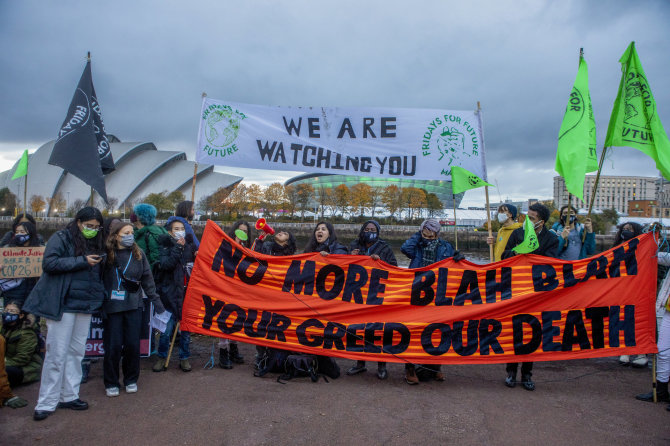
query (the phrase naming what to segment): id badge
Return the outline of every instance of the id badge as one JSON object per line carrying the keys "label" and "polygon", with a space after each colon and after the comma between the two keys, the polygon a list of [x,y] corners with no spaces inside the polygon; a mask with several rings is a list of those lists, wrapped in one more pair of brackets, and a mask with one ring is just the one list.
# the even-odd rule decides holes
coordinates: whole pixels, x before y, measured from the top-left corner
{"label": "id badge", "polygon": [[111,295],[111,300],[118,300],[122,301],[125,300],[126,292],[125,290],[112,290]]}

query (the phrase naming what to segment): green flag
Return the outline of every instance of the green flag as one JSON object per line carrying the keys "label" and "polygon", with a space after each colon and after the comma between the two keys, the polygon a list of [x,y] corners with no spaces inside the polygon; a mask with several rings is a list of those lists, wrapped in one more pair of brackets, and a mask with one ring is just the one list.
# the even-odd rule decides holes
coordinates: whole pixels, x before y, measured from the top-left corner
{"label": "green flag", "polygon": [[524,240],[518,245],[511,249],[519,254],[523,254],[530,253],[536,250],[539,246],[539,242],[533,224],[528,216],[526,216],[523,227],[524,231]]}
{"label": "green flag", "polygon": [[567,190],[584,201],[583,193],[585,174],[598,169],[598,162],[596,154],[596,130],[588,83],[588,68],[584,58],[580,57],[578,72],[574,85],[572,89],[559,134],[555,168],[559,175],[564,178]]}
{"label": "green flag", "polygon": [[28,150],[26,149],[23,153],[21,158],[13,175],[12,180],[20,178],[27,175],[28,167]]}
{"label": "green flag", "polygon": [[622,74],[618,94],[615,101],[607,132],[605,147],[624,146],[638,149],[654,159],[657,168],[666,179],[670,179],[670,142],[664,130],[657,112],[656,104],[646,77],[635,49],[634,41],[631,43],[619,61],[622,65]]}
{"label": "green flag", "polygon": [[473,173],[465,169],[458,166],[452,166],[451,170],[452,180],[452,190],[454,195],[468,190],[485,186],[494,186],[489,184]]}

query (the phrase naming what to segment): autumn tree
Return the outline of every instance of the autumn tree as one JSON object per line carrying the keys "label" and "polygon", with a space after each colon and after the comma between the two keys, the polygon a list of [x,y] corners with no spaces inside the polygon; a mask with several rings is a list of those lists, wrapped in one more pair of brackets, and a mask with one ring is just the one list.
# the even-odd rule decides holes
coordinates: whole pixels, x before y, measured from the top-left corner
{"label": "autumn tree", "polygon": [[29,206],[33,215],[37,216],[41,212],[45,210],[46,202],[41,195],[32,195],[29,201]]}
{"label": "autumn tree", "polygon": [[295,185],[289,185],[284,187],[285,195],[286,199],[285,208],[288,213],[289,213],[290,217],[293,217],[299,205],[298,202],[299,196],[298,191],[298,187]]}
{"label": "autumn tree", "polygon": [[168,199],[167,190],[159,193],[151,193],[142,199],[143,203],[149,204],[155,207],[158,215],[159,215],[167,211],[171,210],[171,203]]}
{"label": "autumn tree", "polygon": [[358,183],[350,188],[350,201],[351,207],[358,210],[359,216],[363,216],[366,209],[367,208],[371,207],[371,195],[372,187],[367,184],[363,183]]}
{"label": "autumn tree", "polygon": [[335,211],[339,211],[342,216],[348,212],[350,205],[351,197],[351,193],[348,187],[344,184],[339,184],[333,191],[331,202],[331,206],[333,206]]}
{"label": "autumn tree", "polygon": [[330,205],[331,200],[330,195],[331,197],[331,189],[321,184],[317,186],[316,202],[319,206],[322,220],[324,218],[325,208]]}
{"label": "autumn tree", "polygon": [[264,192],[259,185],[254,183],[255,184],[250,184],[247,188],[247,198],[249,205],[249,209],[254,217],[261,204],[263,200]]}
{"label": "autumn tree", "polygon": [[393,218],[402,206],[402,197],[401,190],[398,186],[394,185],[389,185],[383,189],[381,197],[381,201],[384,207],[390,215]]}
{"label": "autumn tree", "polygon": [[248,190],[247,186],[243,184],[237,184],[224,201],[229,205],[228,207],[231,213],[236,211],[238,214],[245,214],[249,207],[249,203]]}
{"label": "autumn tree", "polygon": [[382,203],[383,188],[378,186],[376,187],[371,187],[370,192],[370,203],[371,215],[373,219],[376,212],[377,207],[379,207]]}
{"label": "autumn tree", "polygon": [[73,217],[74,217],[79,210],[86,206],[87,206],[87,201],[80,199],[75,199],[70,206],[67,211],[68,216]]}
{"label": "autumn tree", "polygon": [[287,200],[286,197],[284,187],[281,183],[277,182],[271,184],[265,189],[263,197],[266,211],[272,216],[275,216],[277,212],[282,209]]}
{"label": "autumn tree", "polygon": [[183,193],[180,191],[173,191],[166,196],[166,199],[170,206],[169,207],[171,210],[174,215],[176,208],[176,207],[180,202],[185,201],[185,197]]}
{"label": "autumn tree", "polygon": [[443,204],[436,194],[432,193],[426,193],[426,208],[428,211],[429,217],[433,217],[436,213],[444,209],[444,205]]}
{"label": "autumn tree", "polygon": [[312,185],[303,183],[297,185],[297,193],[298,197],[297,200],[299,207],[301,211],[301,220],[304,220],[304,214],[306,210],[309,210],[308,206],[315,193],[314,189]]}
{"label": "autumn tree", "polygon": [[403,205],[407,210],[407,215],[410,220],[417,217],[421,210],[426,207],[426,192],[422,189],[412,187],[402,188],[401,201]]}

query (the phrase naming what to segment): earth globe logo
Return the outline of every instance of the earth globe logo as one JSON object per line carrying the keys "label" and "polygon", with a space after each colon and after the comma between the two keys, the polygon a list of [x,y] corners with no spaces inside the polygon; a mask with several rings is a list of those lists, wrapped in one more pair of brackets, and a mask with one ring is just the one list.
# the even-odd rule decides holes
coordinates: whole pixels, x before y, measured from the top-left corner
{"label": "earth globe logo", "polygon": [[205,135],[208,142],[213,146],[222,148],[228,146],[234,142],[238,135],[240,127],[241,121],[245,116],[237,111],[233,111],[229,106],[224,106],[213,111],[207,116],[206,120]]}

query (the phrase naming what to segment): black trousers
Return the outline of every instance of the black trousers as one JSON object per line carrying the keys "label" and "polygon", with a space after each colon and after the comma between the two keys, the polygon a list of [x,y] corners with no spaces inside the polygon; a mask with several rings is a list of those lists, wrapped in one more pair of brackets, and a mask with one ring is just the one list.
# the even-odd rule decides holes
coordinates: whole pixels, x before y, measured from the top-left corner
{"label": "black trousers", "polygon": [[6,366],[5,369],[7,374],[10,387],[15,387],[22,384],[24,376],[23,369],[20,367],[10,366]]}
{"label": "black trousers", "polygon": [[138,379],[140,370],[140,337],[142,317],[142,309],[140,309],[108,314],[103,323],[104,366],[103,367],[105,388],[119,387],[119,361],[121,363],[125,386],[136,383]]}
{"label": "black trousers", "polygon": [[[523,362],[521,368],[521,372],[522,376],[527,375],[533,376],[531,372],[533,367],[533,362]],[[506,367],[506,371],[509,373],[513,373],[516,375],[518,367],[518,363],[508,363]]]}

